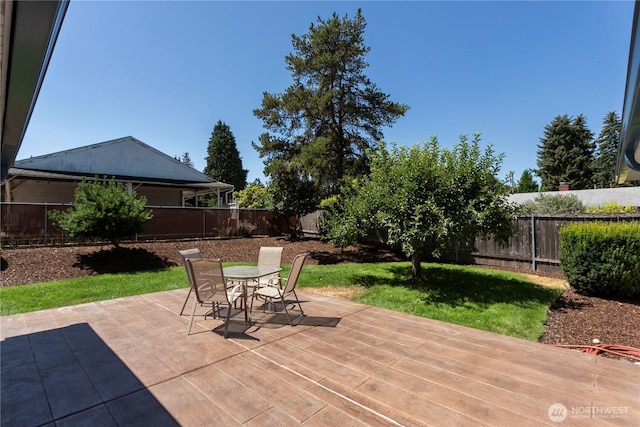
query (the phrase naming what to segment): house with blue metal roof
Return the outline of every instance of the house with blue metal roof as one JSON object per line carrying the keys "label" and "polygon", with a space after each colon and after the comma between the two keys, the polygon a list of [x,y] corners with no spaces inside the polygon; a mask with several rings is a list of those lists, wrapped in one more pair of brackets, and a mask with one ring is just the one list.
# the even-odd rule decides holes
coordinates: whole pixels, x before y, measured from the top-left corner
{"label": "house with blue metal roof", "polygon": [[137,195],[146,197],[148,206],[185,206],[185,201],[195,198],[196,202],[202,195],[214,195],[217,199],[217,207],[226,206],[231,198],[234,187],[230,184],[217,181],[144,143],[131,136],[58,152],[16,161],[2,184],[2,201],[7,202],[34,203],[68,203],[73,201],[76,185],[84,179],[91,180],[105,177],[112,178],[126,186],[129,191],[135,191]]}

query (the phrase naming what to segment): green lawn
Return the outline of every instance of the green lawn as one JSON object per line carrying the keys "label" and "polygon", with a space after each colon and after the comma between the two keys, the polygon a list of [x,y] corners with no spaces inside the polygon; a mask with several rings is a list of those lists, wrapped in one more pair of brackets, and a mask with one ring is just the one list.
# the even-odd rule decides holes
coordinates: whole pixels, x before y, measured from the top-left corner
{"label": "green lawn", "polygon": [[[543,287],[530,283],[525,276],[515,273],[469,267],[430,263],[423,264],[424,282],[407,281],[411,268],[408,262],[392,263],[317,265],[305,265],[299,280],[299,287],[353,286],[366,289],[356,300],[362,303],[531,340],[536,340],[542,334],[548,308],[562,291]],[[107,274],[75,279],[37,284],[0,288],[0,315],[7,315],[140,294],[188,287],[184,267],[124,274]],[[288,266],[284,266],[283,276],[288,275]]]}

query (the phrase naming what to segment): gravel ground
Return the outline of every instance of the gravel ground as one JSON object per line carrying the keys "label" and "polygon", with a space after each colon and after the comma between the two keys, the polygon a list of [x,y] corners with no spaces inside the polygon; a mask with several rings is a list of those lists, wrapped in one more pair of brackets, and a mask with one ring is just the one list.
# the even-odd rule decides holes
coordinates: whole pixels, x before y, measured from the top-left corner
{"label": "gravel ground", "polygon": [[[283,238],[266,237],[243,239],[181,241],[126,244],[121,245],[123,249],[119,254],[109,246],[89,246],[6,249],[2,250],[0,286],[4,287],[116,272],[139,271],[181,265],[179,250],[197,247],[207,258],[220,258],[224,261],[256,261],[260,246],[283,246],[283,263],[290,263],[296,253],[309,252],[308,264],[329,264],[345,262],[370,262],[403,260],[401,256],[373,246],[357,245],[342,250],[317,240],[305,240],[291,242]],[[570,344],[591,345],[593,339],[597,339],[603,344],[614,344],[640,348],[640,301],[609,300],[579,295],[569,287],[550,309],[546,330],[539,342],[550,344]],[[530,276],[534,282],[547,286],[563,285],[558,275]]]}

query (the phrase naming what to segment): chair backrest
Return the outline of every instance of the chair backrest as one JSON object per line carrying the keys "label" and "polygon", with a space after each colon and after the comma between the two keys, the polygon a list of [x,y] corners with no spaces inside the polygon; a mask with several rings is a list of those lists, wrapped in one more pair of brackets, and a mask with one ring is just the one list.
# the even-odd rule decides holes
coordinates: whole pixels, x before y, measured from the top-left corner
{"label": "chair backrest", "polygon": [[225,278],[223,272],[221,260],[197,259],[186,258],[185,262],[188,270],[194,279],[194,290],[198,302],[228,302],[228,298]]}
{"label": "chair backrest", "polygon": [[287,278],[286,283],[284,290],[284,294],[292,292],[296,288],[297,281],[301,271],[307,255],[306,253],[302,253],[295,256],[293,261],[291,267],[289,274]]}
{"label": "chair backrest", "polygon": [[194,249],[180,250],[179,252],[181,256],[187,272],[187,276],[190,284],[193,288],[194,281],[189,269],[187,269],[186,260],[189,259],[203,259],[202,255],[199,249],[195,248]]}
{"label": "chair backrest", "polygon": [[283,247],[261,247],[259,251],[258,259],[257,263],[258,267],[270,267],[279,268],[281,265]]}

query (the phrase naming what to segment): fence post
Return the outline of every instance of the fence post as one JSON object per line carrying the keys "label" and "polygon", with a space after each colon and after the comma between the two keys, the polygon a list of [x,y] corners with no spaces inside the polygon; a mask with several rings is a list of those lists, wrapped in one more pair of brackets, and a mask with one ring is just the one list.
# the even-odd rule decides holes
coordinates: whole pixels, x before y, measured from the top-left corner
{"label": "fence post", "polygon": [[206,235],[206,214],[204,206],[202,209],[202,237],[204,238],[208,237]]}
{"label": "fence post", "polygon": [[460,245],[459,240],[456,240],[454,247],[455,249],[455,263],[458,264],[459,262],[459,247]]}
{"label": "fence post", "polygon": [[45,203],[44,210],[44,245],[47,246],[47,241],[48,241],[47,237],[48,229],[48,220],[47,222],[48,216],[48,207],[47,203]]}
{"label": "fence post", "polygon": [[532,268],[535,273],[536,270],[536,249],[535,228],[535,215],[533,212],[531,215],[531,244],[532,264]]}

